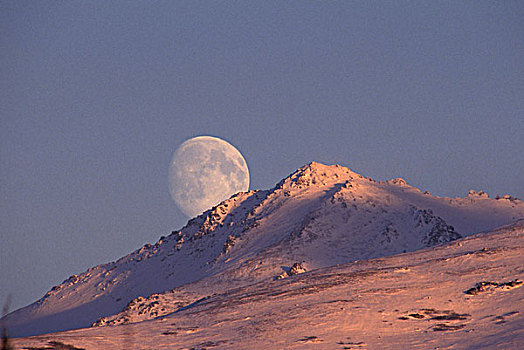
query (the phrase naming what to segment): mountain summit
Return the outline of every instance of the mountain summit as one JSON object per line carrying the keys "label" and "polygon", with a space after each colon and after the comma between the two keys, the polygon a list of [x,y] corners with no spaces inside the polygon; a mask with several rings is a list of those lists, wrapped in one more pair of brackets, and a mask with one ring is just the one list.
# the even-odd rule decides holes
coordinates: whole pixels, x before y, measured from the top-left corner
{"label": "mountain summit", "polygon": [[16,336],[25,336],[98,325],[135,322],[163,315],[178,310],[203,297],[267,280],[282,279],[294,274],[353,261],[388,256],[446,243],[462,237],[512,223],[524,217],[524,203],[509,196],[493,200],[485,195],[469,195],[465,198],[435,197],[409,185],[402,178],[379,183],[338,165],[328,166],[315,161],[300,168],[270,190],[241,192],[191,220],[181,230],[173,232],[152,245],[148,244],[117,261],[97,266],[77,275],[73,275],[58,286],[53,287],[42,299],[7,316],[10,333]]}

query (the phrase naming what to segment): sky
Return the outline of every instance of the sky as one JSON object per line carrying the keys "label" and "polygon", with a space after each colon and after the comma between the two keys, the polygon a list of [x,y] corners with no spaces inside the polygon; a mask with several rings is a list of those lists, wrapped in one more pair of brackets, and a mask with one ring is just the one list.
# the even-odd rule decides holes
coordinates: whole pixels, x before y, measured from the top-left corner
{"label": "sky", "polygon": [[221,137],[231,143],[244,155],[251,173],[250,189],[267,189],[309,161],[342,165],[379,181],[402,176],[408,183],[439,196],[464,196],[470,189],[483,190],[492,196],[506,194],[524,198],[524,2],[520,1],[197,1],[1,1],[0,11],[0,303],[11,294],[11,310],[38,300],[54,285],[97,264],[112,261],[183,226],[188,220],[170,198],[167,177],[171,155],[183,141],[200,134]]}

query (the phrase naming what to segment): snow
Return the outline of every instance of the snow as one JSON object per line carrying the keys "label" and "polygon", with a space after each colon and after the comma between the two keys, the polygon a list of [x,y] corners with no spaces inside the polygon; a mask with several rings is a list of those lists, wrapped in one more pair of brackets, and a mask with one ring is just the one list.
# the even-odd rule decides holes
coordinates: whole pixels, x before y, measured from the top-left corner
{"label": "snow", "polygon": [[[480,232],[486,232],[503,225],[511,224],[524,217],[524,203],[512,197],[493,199],[484,194],[470,193],[466,198],[443,198],[425,194],[400,179],[379,183],[338,165],[328,166],[313,162],[299,169],[270,190],[239,193],[199,216],[189,221],[185,227],[112,263],[100,265],[72,277],[50,291],[42,299],[9,315],[8,319],[10,334],[25,336],[104,324],[137,323],[133,325],[100,328],[121,328],[120,334],[159,323],[164,318],[193,312],[216,299],[217,295],[228,296],[236,295],[250,302],[256,302],[243,294],[258,286],[267,292],[267,303],[273,300],[270,289],[285,286],[302,281],[304,288],[312,282],[304,276],[316,276],[317,270],[340,264],[350,270],[368,263],[352,261],[379,258],[370,264],[378,266],[392,255],[407,252],[405,264],[411,259],[417,259],[420,249],[445,243]],[[205,327],[213,318],[183,319],[186,327],[198,327],[199,331],[191,331],[186,337],[200,337]],[[325,331],[321,335],[302,335],[296,346],[323,341],[328,337]],[[278,276],[289,272],[294,263],[300,263],[308,272],[277,280]],[[237,326],[226,320],[218,329]],[[111,331],[78,330],[68,334]],[[385,293],[386,302],[398,302],[390,294]],[[370,316],[362,310],[354,310],[356,316]],[[410,275],[411,268],[393,275]],[[251,319],[235,321],[240,324],[252,324]],[[441,273],[455,282],[456,275]],[[222,312],[234,315],[236,311],[228,309]],[[311,301],[319,296],[306,294]],[[326,311],[337,305],[328,303]],[[434,310],[443,311],[444,303]],[[302,315],[300,307],[292,311]],[[205,334],[212,335],[213,329],[209,328]],[[166,330],[178,334],[186,331]],[[261,310],[268,305],[261,301]],[[350,343],[345,337],[339,342]],[[220,343],[220,349],[230,345]],[[481,280],[472,282],[468,289]],[[434,252],[443,252],[437,247]],[[161,339],[170,338],[164,334]]]}
{"label": "snow", "polygon": [[42,346],[53,340],[87,349],[129,348],[138,349],[236,349],[240,348],[265,349],[299,349],[313,347],[333,349],[435,349],[439,348],[468,349],[516,349],[524,347],[524,289],[521,284],[485,290],[474,295],[466,292],[483,280],[502,285],[509,281],[523,281],[524,223],[489,233],[475,235],[443,245],[403,254],[323,268],[278,280],[268,280],[208,296],[168,314],[140,322],[114,326],[94,327],[14,340],[18,347]]}

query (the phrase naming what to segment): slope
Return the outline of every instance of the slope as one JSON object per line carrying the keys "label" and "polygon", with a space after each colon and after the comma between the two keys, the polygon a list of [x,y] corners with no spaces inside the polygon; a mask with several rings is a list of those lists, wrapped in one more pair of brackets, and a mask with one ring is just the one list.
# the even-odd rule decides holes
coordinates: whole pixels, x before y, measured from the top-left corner
{"label": "slope", "polygon": [[[364,177],[338,165],[328,166],[313,162],[301,168],[280,182],[271,190],[240,193],[192,220],[182,229],[162,238],[155,245],[147,245],[115,262],[97,266],[81,274],[72,276],[60,285],[55,287],[40,300],[9,315],[8,322],[11,333],[22,336],[89,326],[101,318],[99,324],[124,322],[125,316],[110,317],[135,305],[135,310],[150,304],[153,299],[144,299],[154,294],[161,300],[165,295],[177,296],[179,307],[203,296],[287,275],[293,264],[300,263],[308,270],[359,260],[391,255],[447,242],[470,234],[513,222],[524,217],[524,203],[510,197],[497,200],[473,193],[464,198],[441,198],[428,195],[398,179],[382,183]],[[174,309],[159,301],[137,320],[162,315]]]}
{"label": "slope", "polygon": [[447,244],[403,254],[324,268],[279,280],[270,280],[208,296],[174,312],[143,322],[107,327],[95,327],[16,340],[16,345],[22,348],[44,346],[54,341],[88,349],[126,348],[141,349],[235,349],[248,347],[252,349],[301,349],[306,348],[339,349],[444,349],[518,349],[524,347],[524,290],[523,286],[524,222],[515,225],[461,239]]}

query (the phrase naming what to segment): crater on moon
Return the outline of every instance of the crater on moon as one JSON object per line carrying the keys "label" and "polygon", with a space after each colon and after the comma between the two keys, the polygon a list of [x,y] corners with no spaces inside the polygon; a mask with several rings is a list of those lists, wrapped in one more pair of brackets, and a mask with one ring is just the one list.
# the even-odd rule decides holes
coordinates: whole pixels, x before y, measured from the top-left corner
{"label": "crater on moon", "polygon": [[181,144],[172,157],[169,170],[169,188],[171,196],[183,213],[190,217],[196,216],[238,192],[249,190],[249,171],[245,160],[242,155],[234,146],[219,138],[208,136],[200,136],[188,140]]}

